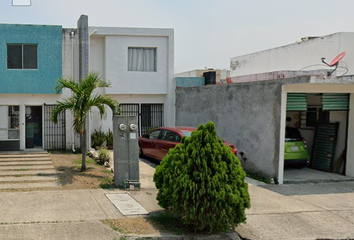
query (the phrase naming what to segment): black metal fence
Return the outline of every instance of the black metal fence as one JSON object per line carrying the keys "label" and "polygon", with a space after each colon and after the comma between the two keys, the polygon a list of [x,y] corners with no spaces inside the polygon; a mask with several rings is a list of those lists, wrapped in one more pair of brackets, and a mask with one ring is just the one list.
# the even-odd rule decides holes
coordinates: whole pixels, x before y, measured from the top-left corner
{"label": "black metal fence", "polygon": [[62,150],[66,149],[66,130],[65,125],[66,127],[65,116],[65,112],[62,112],[58,117],[58,122],[59,123],[55,124],[50,120],[50,113],[54,105],[44,105],[44,149],[49,150]]}
{"label": "black metal fence", "polygon": [[163,104],[141,104],[141,134],[146,134],[150,128],[162,127],[163,125]]}
{"label": "black metal fence", "polygon": [[138,132],[140,136],[147,133],[150,128],[159,127],[163,126],[163,104],[141,104],[139,109],[139,104],[120,104],[120,111],[121,115],[133,115],[138,116]]}
{"label": "black metal fence", "polygon": [[[139,104],[120,104],[120,114],[123,115],[139,116],[139,109]],[[138,133],[140,136],[140,128],[139,117],[138,118]]]}

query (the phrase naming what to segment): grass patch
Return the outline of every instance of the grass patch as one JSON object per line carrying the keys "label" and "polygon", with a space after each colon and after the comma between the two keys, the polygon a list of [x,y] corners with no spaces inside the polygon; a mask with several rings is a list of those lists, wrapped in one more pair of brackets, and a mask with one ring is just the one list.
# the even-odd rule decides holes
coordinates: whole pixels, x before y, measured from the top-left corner
{"label": "grass patch", "polygon": [[106,173],[112,173],[111,170],[104,169],[106,170],[102,170],[101,172]]}
{"label": "grass patch", "polygon": [[22,177],[24,175],[14,175],[14,177]]}
{"label": "grass patch", "polygon": [[28,169],[14,169],[14,171],[28,171]]}
{"label": "grass patch", "polygon": [[106,189],[113,188],[117,188],[116,184],[115,186],[114,183],[113,178],[109,177],[108,177],[106,178],[105,178],[101,181],[100,186],[101,188]]}
{"label": "grass patch", "polygon": [[180,219],[170,213],[166,212],[160,214],[148,216],[147,218],[155,225],[160,229],[163,230],[169,231],[179,235],[188,233],[193,232],[193,230],[182,224]]}
{"label": "grass patch", "polygon": [[[87,158],[86,161],[86,165],[89,165],[95,162],[93,159],[89,158]],[[78,160],[74,160],[73,163],[77,165],[80,165],[81,167],[82,163],[82,159],[76,159]]]}

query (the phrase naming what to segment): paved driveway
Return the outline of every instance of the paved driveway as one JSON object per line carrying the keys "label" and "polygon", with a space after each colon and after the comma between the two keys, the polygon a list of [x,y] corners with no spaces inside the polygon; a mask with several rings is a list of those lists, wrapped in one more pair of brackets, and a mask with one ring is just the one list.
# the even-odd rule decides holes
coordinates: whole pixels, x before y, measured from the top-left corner
{"label": "paved driveway", "polygon": [[256,186],[250,184],[249,189],[251,197],[251,209],[247,210],[247,223],[242,225],[236,229],[242,236],[253,240],[262,239],[266,239],[277,240],[282,239],[286,240],[295,239],[318,239],[322,238],[331,239],[349,239],[354,238],[354,181],[347,181],[345,182],[319,183]]}

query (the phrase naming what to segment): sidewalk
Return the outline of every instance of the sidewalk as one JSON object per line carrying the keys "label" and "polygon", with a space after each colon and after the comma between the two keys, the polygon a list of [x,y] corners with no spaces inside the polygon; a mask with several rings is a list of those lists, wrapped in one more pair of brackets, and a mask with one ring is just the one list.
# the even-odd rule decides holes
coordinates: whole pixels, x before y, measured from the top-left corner
{"label": "sidewalk", "polygon": [[[142,186],[141,191],[106,190],[102,189],[81,190],[16,192],[0,192],[0,239],[118,239],[122,237],[120,233],[101,223],[100,220],[125,218],[104,194],[111,193],[128,193],[149,212],[153,212],[161,210],[157,203],[156,198],[157,191],[152,180],[155,165],[143,159],[140,163],[141,182]],[[245,238],[254,240],[267,239],[271,240],[312,239],[324,238],[329,239],[341,239],[354,238],[354,182],[344,182],[309,184],[275,185],[258,185],[260,182],[248,180],[249,184],[249,190],[251,197],[251,209],[247,210],[247,223],[237,227],[236,231]],[[175,236],[158,234],[150,237],[164,237],[161,239],[187,239],[182,236]],[[211,240],[216,238],[223,239],[227,237],[237,240],[237,236],[214,235],[207,238]]]}
{"label": "sidewalk", "polygon": [[[0,192],[0,239],[84,239],[107,239],[135,239],[138,235],[127,238],[123,238],[123,235],[100,222],[100,220],[125,218],[105,195],[115,193],[128,193],[150,213],[162,210],[156,200],[157,190],[152,180],[153,174],[155,171],[154,164],[140,160],[141,186],[141,191],[128,191],[116,189],[59,190],[47,191],[11,192]],[[145,236],[143,235],[138,237],[151,237],[148,239],[190,239],[185,236],[158,234]],[[202,239],[238,239],[236,233],[233,235],[225,236],[227,235],[210,236]]]}
{"label": "sidewalk", "polygon": [[345,181],[347,182],[339,182],[308,184],[270,185],[261,186],[249,185],[249,190],[251,198],[251,208],[246,211],[247,215],[247,223],[240,226],[235,230],[243,237],[254,240],[263,240],[267,239],[271,240],[312,239],[354,239],[354,182]]}

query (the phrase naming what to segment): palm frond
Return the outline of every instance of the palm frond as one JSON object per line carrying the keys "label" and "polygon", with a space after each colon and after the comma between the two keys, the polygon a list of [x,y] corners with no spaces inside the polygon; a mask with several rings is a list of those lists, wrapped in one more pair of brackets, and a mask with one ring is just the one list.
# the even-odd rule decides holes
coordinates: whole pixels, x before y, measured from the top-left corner
{"label": "palm frond", "polygon": [[57,104],[55,105],[54,106],[50,113],[50,118],[52,122],[57,123],[58,117],[60,113],[68,109],[69,110],[71,110],[75,104],[74,101],[74,99],[70,98],[68,99],[63,100],[65,101],[57,101]]}
{"label": "palm frond", "polygon": [[81,133],[85,133],[86,123],[86,116],[93,106],[99,108],[100,117],[103,118],[106,116],[106,106],[112,109],[114,115],[119,114],[119,103],[115,100],[104,94],[97,94],[93,95],[95,89],[103,87],[110,87],[110,83],[105,80],[101,78],[98,72],[90,72],[79,84],[72,79],[62,78],[58,79],[55,89],[58,94],[62,89],[66,88],[72,90],[72,96],[62,101],[57,101],[57,106],[56,104],[51,113],[51,120],[55,123],[57,123],[57,118],[60,113],[66,110],[70,110],[74,116],[73,125],[76,132]]}
{"label": "palm frond", "polygon": [[77,93],[79,91],[79,87],[78,83],[77,83],[72,79],[61,78],[57,79],[57,84],[56,82],[55,90],[57,94],[61,92],[60,91],[64,88],[67,88],[73,91],[73,93]]}

